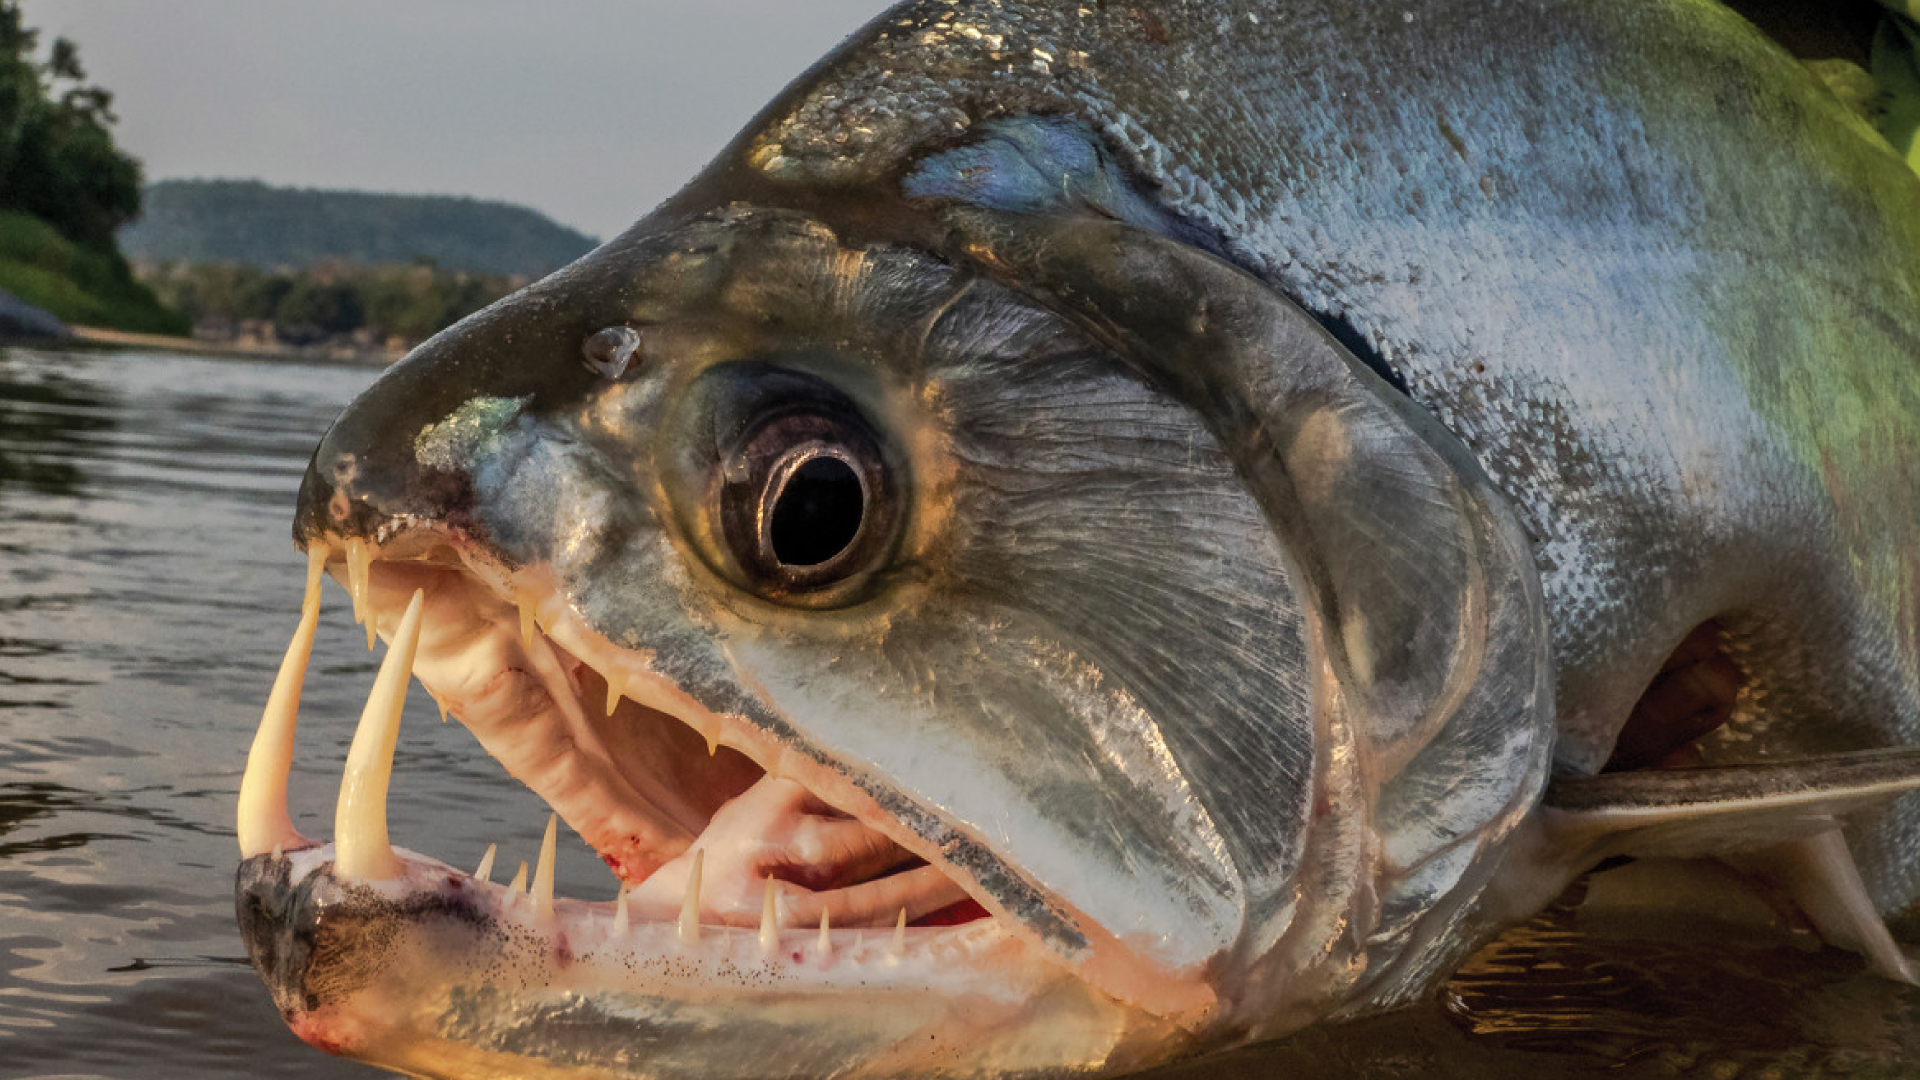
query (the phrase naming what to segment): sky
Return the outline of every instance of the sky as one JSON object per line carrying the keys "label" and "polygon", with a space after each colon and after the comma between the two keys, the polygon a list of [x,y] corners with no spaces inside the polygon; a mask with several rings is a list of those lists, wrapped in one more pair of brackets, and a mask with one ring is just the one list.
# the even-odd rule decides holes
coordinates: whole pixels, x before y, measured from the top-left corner
{"label": "sky", "polygon": [[144,162],[149,179],[192,177],[253,178],[280,185],[477,196],[526,204],[602,240],[617,233],[689,179],[778,91],[839,41],[887,6],[882,0],[154,0],[22,0],[29,26],[76,41],[90,80],[114,92],[120,144]]}

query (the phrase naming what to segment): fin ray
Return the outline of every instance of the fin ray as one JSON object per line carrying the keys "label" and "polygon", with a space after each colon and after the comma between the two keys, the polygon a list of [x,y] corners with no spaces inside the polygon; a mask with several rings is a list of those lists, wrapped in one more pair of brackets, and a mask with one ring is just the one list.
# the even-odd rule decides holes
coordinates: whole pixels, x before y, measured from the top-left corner
{"label": "fin ray", "polygon": [[1557,865],[1574,870],[1614,855],[1722,858],[1781,885],[1826,941],[1862,954],[1878,974],[1919,986],[1913,961],[1891,935],[1873,902],[1839,826],[1843,817],[1920,788],[1920,748],[1904,747],[1785,761],[1555,778],[1546,792],[1542,816],[1546,845]]}

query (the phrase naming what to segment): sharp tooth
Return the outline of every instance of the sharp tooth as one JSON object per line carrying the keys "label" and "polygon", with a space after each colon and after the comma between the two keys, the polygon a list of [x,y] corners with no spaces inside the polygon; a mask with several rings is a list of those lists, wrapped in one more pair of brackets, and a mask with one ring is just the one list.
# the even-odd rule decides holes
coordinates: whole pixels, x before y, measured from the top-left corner
{"label": "sharp tooth", "polygon": [[299,700],[320,612],[320,577],[329,552],[324,543],[311,544],[301,618],[278,673],[250,751],[240,787],[236,819],[238,839],[243,859],[293,844],[304,846],[309,842],[292,825],[287,805],[287,784],[293,757]]}
{"label": "sharp tooth", "polygon": [[766,879],[763,900],[762,918],[759,933],[759,943],[764,954],[771,955],[779,948],[779,920],[778,916],[775,879],[769,874]]}
{"label": "sharp tooth", "polygon": [[629,931],[630,920],[626,885],[622,885],[617,896],[613,921],[613,931],[619,935],[624,935]]}
{"label": "sharp tooth", "polygon": [[376,639],[376,623],[370,605],[370,574],[371,552],[365,540],[356,538],[347,541],[345,547],[346,562],[349,576],[349,588],[352,599],[355,621],[365,623],[369,651],[373,650]]}
{"label": "sharp tooth", "polygon": [[495,861],[497,853],[497,844],[489,844],[487,849],[473,876],[477,882],[490,883],[490,877]]}
{"label": "sharp tooth", "polygon": [[703,851],[695,850],[688,879],[686,892],[677,927],[679,936],[682,942],[690,945],[698,942],[700,935],[700,896],[703,859]]}
{"label": "sharp tooth", "polygon": [[719,744],[720,726],[717,718],[707,718],[702,720],[701,727],[701,733],[705,740],[710,757],[716,755]]}
{"label": "sharp tooth", "polygon": [[521,641],[524,649],[531,650],[536,627],[534,599],[526,589],[515,588],[515,600],[519,613],[519,622]]}
{"label": "sharp tooth", "polygon": [[616,667],[606,675],[607,689],[606,714],[611,717],[616,710],[621,699],[625,693],[629,677],[625,671]]}
{"label": "sharp tooth", "polygon": [[895,962],[904,954],[905,948],[906,924],[906,910],[903,906],[899,912],[894,932],[888,948],[888,959]]}
{"label": "sharp tooth", "polygon": [[425,592],[416,590],[394,635],[391,647],[381,666],[351,745],[337,803],[335,825],[336,873],[348,880],[393,878],[402,869],[389,844],[386,805],[399,724],[419,640]]}
{"label": "sharp tooth", "polygon": [[527,878],[527,864],[523,859],[519,864],[516,872],[507,887],[509,900],[515,899],[524,892]]}
{"label": "sharp tooth", "polygon": [[537,916],[544,919],[552,917],[553,911],[556,844],[557,814],[551,814],[544,835],[530,892],[534,899],[534,908]]}
{"label": "sharp tooth", "polygon": [[439,717],[442,724],[446,723],[448,719],[448,709],[446,703],[437,695],[429,692],[429,696],[434,702],[439,712]]}
{"label": "sharp tooth", "polygon": [[308,563],[302,607],[303,614],[309,610],[317,612],[321,606],[322,598],[321,584],[325,571],[325,566],[330,556],[330,547],[323,542],[315,542],[310,545],[308,552]]}
{"label": "sharp tooth", "polygon": [[822,907],[817,943],[817,952],[823,959],[831,954],[831,942],[828,910]]}
{"label": "sharp tooth", "polygon": [[366,620],[371,558],[366,542],[356,537],[345,542],[345,559],[348,572],[348,583],[355,621],[362,622]]}

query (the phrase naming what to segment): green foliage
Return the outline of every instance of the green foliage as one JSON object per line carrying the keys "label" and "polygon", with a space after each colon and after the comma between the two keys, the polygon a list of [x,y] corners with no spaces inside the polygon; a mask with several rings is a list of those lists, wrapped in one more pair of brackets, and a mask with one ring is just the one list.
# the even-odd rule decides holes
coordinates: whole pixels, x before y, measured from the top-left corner
{"label": "green foliage", "polygon": [[184,335],[191,329],[187,318],[162,306],[151,291],[136,279],[125,260],[116,252],[95,250],[78,245],[44,221],[22,213],[0,210],[0,287],[67,322],[139,332]]}
{"label": "green foliage", "polygon": [[512,291],[523,279],[445,271],[429,265],[361,267],[332,263],[302,271],[267,271],[240,265],[167,264],[150,267],[145,279],[169,305],[187,314],[194,323],[237,323],[254,320],[274,322],[283,338],[299,344],[368,329],[381,339],[393,337],[416,343]]}
{"label": "green foliage", "polygon": [[484,274],[541,275],[571,261],[594,247],[595,239],[557,224],[530,209],[504,203],[440,196],[417,196],[277,188],[256,181],[172,180],[152,184],[145,192],[146,210],[140,221],[122,232],[119,241],[132,259],[155,262],[236,263],[268,270],[343,261],[366,265],[407,264],[423,258],[445,268]]}
{"label": "green foliage", "polygon": [[349,333],[363,325],[363,311],[358,294],[352,286],[343,283],[319,281],[311,278],[303,278],[294,282],[276,306],[276,321],[286,327],[310,328],[318,335],[332,335]]}
{"label": "green foliage", "polygon": [[23,212],[45,220],[77,244],[103,252],[113,252],[115,231],[139,214],[142,178],[139,163],[116,148],[111,135],[111,93],[88,84],[75,45],[66,39],[55,40],[44,63],[34,60],[39,34],[25,27],[17,0],[0,0],[0,208]]}
{"label": "green foliage", "polygon": [[166,310],[135,277],[115,246],[115,231],[139,213],[142,180],[139,163],[114,146],[110,93],[88,84],[75,44],[56,38],[43,62],[35,60],[39,34],[25,26],[18,0],[0,0],[0,287],[68,322],[140,332],[185,334],[191,326],[180,314]]}
{"label": "green foliage", "polygon": [[1920,25],[1903,13],[1885,18],[1874,40],[1871,62],[1872,74],[1887,96],[1887,104],[1878,119],[1879,130],[1916,170],[1920,172]]}

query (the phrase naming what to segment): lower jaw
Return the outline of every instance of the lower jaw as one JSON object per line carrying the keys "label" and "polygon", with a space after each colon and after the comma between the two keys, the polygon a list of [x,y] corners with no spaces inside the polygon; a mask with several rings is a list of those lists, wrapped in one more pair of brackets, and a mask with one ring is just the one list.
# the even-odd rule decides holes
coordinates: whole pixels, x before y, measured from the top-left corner
{"label": "lower jaw", "polygon": [[687,930],[670,922],[619,922],[614,905],[562,900],[541,911],[528,895],[471,877],[434,860],[397,850],[404,872],[390,881],[352,883],[334,875],[331,845],[249,858],[239,868],[235,902],[251,958],[295,1034],[324,1050],[421,1075],[694,1078],[801,1076],[1008,1076],[1121,1071],[1166,1058],[1187,1043],[1179,1029],[1100,994],[991,921],[890,933],[845,930],[760,932],[716,925]]}

